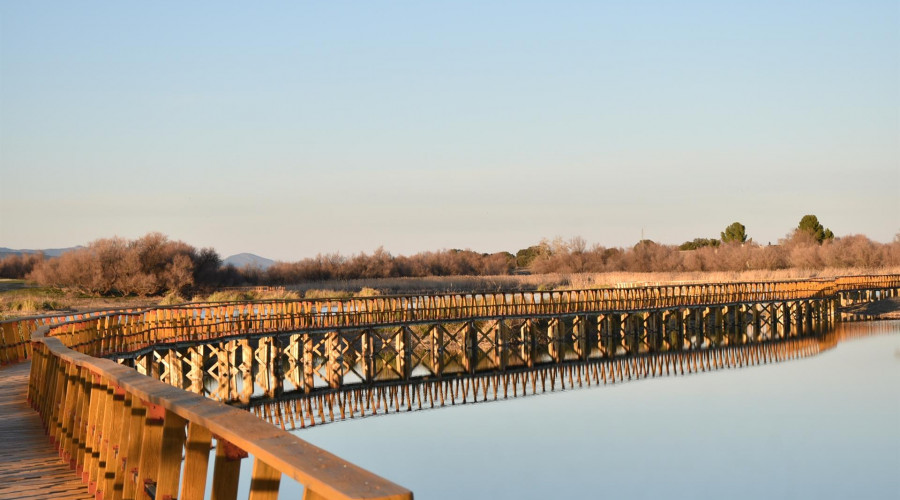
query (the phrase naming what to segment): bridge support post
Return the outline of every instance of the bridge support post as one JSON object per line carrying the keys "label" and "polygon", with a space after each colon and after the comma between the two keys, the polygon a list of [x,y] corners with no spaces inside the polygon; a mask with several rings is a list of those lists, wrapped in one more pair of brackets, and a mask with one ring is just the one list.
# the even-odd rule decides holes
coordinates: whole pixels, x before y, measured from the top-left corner
{"label": "bridge support post", "polygon": [[477,368],[478,358],[478,331],[473,319],[465,322],[464,341],[464,367],[466,372],[470,374],[474,374]]}
{"label": "bridge support post", "polygon": [[495,327],[495,336],[494,341],[496,348],[496,360],[495,364],[501,372],[505,372],[507,368],[509,360],[509,350],[510,328],[506,321],[498,318]]}
{"label": "bridge support post", "polygon": [[412,333],[409,327],[403,325],[397,333],[396,342],[396,349],[398,354],[397,361],[397,370],[403,380],[408,381],[410,378],[412,370],[411,362],[412,356],[412,345],[411,341]]}
{"label": "bridge support post", "polygon": [[[326,372],[329,387],[333,389],[341,388],[343,376],[343,356],[340,335],[336,330],[326,333],[325,346],[327,363]],[[401,355],[398,360],[400,370],[404,370],[403,363],[403,356]],[[398,351],[402,352],[402,340],[400,340],[401,334],[398,338],[399,347]],[[406,328],[404,326],[401,331],[406,332]],[[399,373],[406,373],[402,371]]]}
{"label": "bridge support post", "polygon": [[258,362],[257,357],[260,351],[265,351],[266,339],[261,338],[255,351],[251,346],[247,338],[236,341],[235,350],[240,352],[241,360],[240,364],[236,363],[236,358],[234,365],[241,374],[242,386],[239,398],[242,403],[249,403],[253,393],[255,383],[253,375],[254,364],[257,368],[260,385],[264,390],[266,387],[265,372],[266,366]]}
{"label": "bridge support post", "polygon": [[299,334],[294,334],[289,337],[287,346],[284,350],[284,354],[288,364],[288,369],[286,377],[295,388],[299,390],[303,387],[302,378],[302,366],[301,337]]}
{"label": "bridge support post", "polygon": [[717,306],[712,309],[711,315],[712,317],[712,329],[710,333],[710,339],[714,346],[721,346],[725,344],[725,336],[726,330],[725,321],[725,317],[728,312],[728,306]]}
{"label": "bridge support post", "polygon": [[646,311],[641,314],[641,326],[643,342],[646,352],[655,352],[656,350],[657,339],[656,322],[656,313]]}
{"label": "bridge support post", "polygon": [[374,384],[376,371],[374,354],[375,350],[374,343],[374,336],[371,329],[366,329],[361,336],[361,358],[364,381],[367,384]]}
{"label": "bridge support post", "polygon": [[816,328],[822,324],[825,320],[823,316],[823,307],[824,300],[815,299],[810,301],[810,307],[809,328],[812,329]]}
{"label": "bridge support post", "polygon": [[166,369],[166,376],[164,377],[166,382],[173,386],[181,388],[180,379],[181,372],[180,367],[180,360],[177,355],[177,351],[174,349],[167,349],[163,359]]}
{"label": "bridge support post", "polygon": [[787,338],[791,335],[792,331],[791,325],[792,321],[791,308],[789,302],[785,301],[780,305],[781,311],[781,338]]}
{"label": "bridge support post", "polygon": [[636,315],[632,313],[627,313],[622,315],[622,327],[624,339],[624,345],[628,355],[634,355],[639,353],[640,339],[641,330],[643,330],[643,319],[640,315]]}
{"label": "bridge support post", "polygon": [[605,356],[605,351],[603,341],[606,329],[607,318],[607,314],[599,314],[593,318],[592,322],[588,328],[590,332],[589,348],[597,353],[597,356]]}
{"label": "bridge support post", "polygon": [[668,351],[676,351],[681,350],[683,346],[684,326],[682,310],[680,309],[677,309],[670,311],[667,324]]}
{"label": "bridge support post", "polygon": [[561,330],[563,329],[563,325],[561,325],[561,318],[553,318],[548,321],[547,329],[548,351],[554,362],[560,362],[562,358],[562,351],[563,351]]}
{"label": "bridge support post", "polygon": [[277,336],[273,336],[270,343],[271,355],[270,361],[271,365],[272,386],[268,397],[278,397],[282,395],[284,391],[284,381],[285,377],[283,361],[283,355],[282,340]]}
{"label": "bridge support post", "polygon": [[313,339],[311,334],[304,334],[301,336],[303,359],[303,391],[306,393],[310,393],[314,388],[315,383],[314,378],[314,362],[315,364]]}
{"label": "bridge support post", "polygon": [[441,379],[444,368],[444,355],[444,328],[439,324],[429,325],[431,344],[431,366],[433,374],[437,377]]}
{"label": "bridge support post", "polygon": [[629,329],[629,316],[627,313],[617,314],[613,329],[611,332],[611,337],[614,342],[612,352],[614,356],[619,356],[619,349],[622,349],[627,354],[629,353],[628,349]]}
{"label": "bridge support post", "polygon": [[701,347],[705,340],[707,316],[708,308],[704,307],[697,307],[692,311],[693,321],[690,342],[690,349],[695,349]]}
{"label": "bridge support post", "polygon": [[751,320],[751,330],[752,340],[759,340],[761,337],[760,310],[760,304],[750,304],[750,310],[752,315]]}
{"label": "bridge support post", "polygon": [[534,327],[532,319],[527,319],[520,328],[520,356],[527,367],[532,368],[534,365],[536,346],[535,338],[533,332]]}
{"label": "bridge support post", "polygon": [[573,319],[572,332],[574,339],[574,348],[579,360],[583,361],[588,359],[591,351],[591,343],[589,338],[591,330],[588,325],[589,316],[577,316]]}
{"label": "bridge support post", "polygon": [[190,358],[190,368],[188,376],[190,380],[190,391],[202,395],[204,390],[203,379],[205,362],[203,354],[205,350],[203,344],[198,344],[189,348]]}

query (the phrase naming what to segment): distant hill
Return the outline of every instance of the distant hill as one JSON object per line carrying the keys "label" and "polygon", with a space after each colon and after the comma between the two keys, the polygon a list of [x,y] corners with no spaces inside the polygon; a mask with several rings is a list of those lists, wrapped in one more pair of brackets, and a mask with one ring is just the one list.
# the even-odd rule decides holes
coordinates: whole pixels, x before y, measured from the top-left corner
{"label": "distant hill", "polygon": [[31,254],[43,252],[46,257],[57,257],[66,252],[82,248],[82,246],[78,246],[74,247],[53,249],[12,249],[4,247],[0,247],[0,259],[9,255],[26,254]]}
{"label": "distant hill", "polygon": [[275,261],[250,253],[241,253],[227,257],[223,261],[223,265],[232,265],[237,268],[242,268],[248,266],[253,267],[257,267],[263,270],[267,269],[275,263]]}

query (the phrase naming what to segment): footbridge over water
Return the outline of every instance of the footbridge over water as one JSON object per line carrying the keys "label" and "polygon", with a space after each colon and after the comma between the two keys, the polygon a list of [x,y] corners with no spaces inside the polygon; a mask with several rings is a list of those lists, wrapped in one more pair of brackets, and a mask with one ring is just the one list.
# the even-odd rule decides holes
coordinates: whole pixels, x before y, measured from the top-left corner
{"label": "footbridge over water", "polygon": [[[4,323],[0,359],[9,362],[32,360],[28,397],[58,449],[92,491],[108,498],[202,498],[210,487],[215,498],[235,498],[239,461],[249,453],[255,456],[250,498],[275,498],[283,474],[304,484],[306,498],[411,498],[411,492],[321,450],[239,408],[249,408],[282,428],[297,428],[342,418],[528,392],[635,377],[754,364],[815,353],[835,340],[820,333],[843,320],[842,305],[898,296],[900,275],[778,282],[698,284],[549,292],[481,293],[187,305],[139,311],[102,311],[82,317],[33,318]],[[207,477],[210,443],[217,442],[212,477]]]}

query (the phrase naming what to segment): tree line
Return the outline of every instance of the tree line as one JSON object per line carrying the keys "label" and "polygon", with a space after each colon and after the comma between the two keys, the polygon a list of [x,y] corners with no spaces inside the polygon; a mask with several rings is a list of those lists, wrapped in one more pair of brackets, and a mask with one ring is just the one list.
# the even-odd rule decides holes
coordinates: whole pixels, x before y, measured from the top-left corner
{"label": "tree line", "polygon": [[39,254],[9,256],[0,260],[0,277],[29,279],[41,285],[68,288],[90,294],[151,296],[174,292],[187,295],[217,287],[244,285],[287,285],[305,282],[393,277],[480,276],[520,273],[645,272],[773,270],[792,268],[812,269],[862,267],[868,268],[900,266],[900,235],[888,244],[877,243],[860,234],[837,238],[812,215],[803,216],[797,227],[776,245],[760,245],[748,237],[745,226],[738,222],[731,224],[717,238],[697,238],[679,245],[670,245],[644,240],[629,248],[590,246],[581,238],[546,240],[517,252],[482,253],[457,249],[423,252],[408,256],[395,256],[381,248],[373,252],[347,256],[336,253],[324,254],[294,262],[279,262],[265,270],[254,267],[237,268],[224,264],[213,248],[198,249],[184,242],[171,240],[158,232],[133,240],[114,238],[101,239],[55,258],[46,258]]}

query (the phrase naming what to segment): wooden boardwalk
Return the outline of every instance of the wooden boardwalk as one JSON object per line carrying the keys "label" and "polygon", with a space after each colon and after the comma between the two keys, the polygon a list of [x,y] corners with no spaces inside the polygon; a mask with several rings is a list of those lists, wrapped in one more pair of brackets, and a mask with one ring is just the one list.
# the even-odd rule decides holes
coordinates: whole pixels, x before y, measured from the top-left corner
{"label": "wooden boardwalk", "polygon": [[90,499],[95,498],[72,469],[61,459],[42,428],[40,417],[26,402],[30,361],[0,367],[0,499],[21,499],[26,500],[49,499],[71,500]]}

